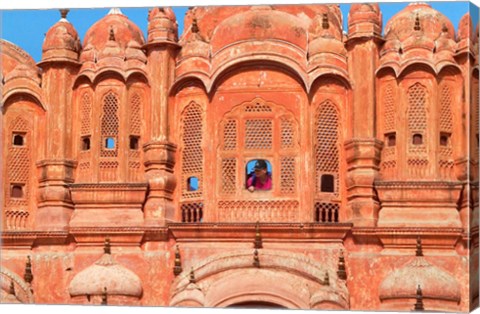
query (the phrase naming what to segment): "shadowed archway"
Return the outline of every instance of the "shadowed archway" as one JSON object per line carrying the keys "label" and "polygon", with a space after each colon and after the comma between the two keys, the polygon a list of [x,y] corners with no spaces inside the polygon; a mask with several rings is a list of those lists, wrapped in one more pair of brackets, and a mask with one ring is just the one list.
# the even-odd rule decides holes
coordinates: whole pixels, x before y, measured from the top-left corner
{"label": "shadowed archway", "polygon": [[226,307],[231,308],[236,308],[255,309],[285,309],[285,307],[271,302],[261,301],[257,301],[251,300],[253,301],[248,301],[236,303]]}

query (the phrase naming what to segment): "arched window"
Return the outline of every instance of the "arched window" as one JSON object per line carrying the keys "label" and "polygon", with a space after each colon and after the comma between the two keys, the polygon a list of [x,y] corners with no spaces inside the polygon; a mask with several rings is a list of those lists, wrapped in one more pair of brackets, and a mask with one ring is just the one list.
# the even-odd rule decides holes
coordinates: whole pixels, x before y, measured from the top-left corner
{"label": "arched window", "polygon": [[13,134],[13,145],[18,146],[23,146],[24,144],[24,134]]}
{"label": "arched window", "polygon": [[101,120],[101,128],[102,142],[101,157],[116,157],[118,149],[116,144],[119,131],[118,103],[118,98],[114,93],[110,92],[103,98],[103,112]]}
{"label": "arched window", "polygon": [[13,184],[11,188],[11,197],[14,198],[23,198],[24,195],[23,190],[23,185]]}

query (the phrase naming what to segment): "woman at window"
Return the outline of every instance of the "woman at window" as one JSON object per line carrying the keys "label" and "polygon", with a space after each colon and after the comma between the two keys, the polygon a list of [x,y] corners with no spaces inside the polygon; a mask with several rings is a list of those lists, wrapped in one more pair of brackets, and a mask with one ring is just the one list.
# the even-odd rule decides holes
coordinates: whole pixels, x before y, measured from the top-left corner
{"label": "woman at window", "polygon": [[267,163],[263,160],[260,159],[256,161],[254,168],[254,172],[247,181],[247,188],[250,192],[254,192],[256,190],[270,190],[272,187],[272,181],[271,174],[267,170]]}

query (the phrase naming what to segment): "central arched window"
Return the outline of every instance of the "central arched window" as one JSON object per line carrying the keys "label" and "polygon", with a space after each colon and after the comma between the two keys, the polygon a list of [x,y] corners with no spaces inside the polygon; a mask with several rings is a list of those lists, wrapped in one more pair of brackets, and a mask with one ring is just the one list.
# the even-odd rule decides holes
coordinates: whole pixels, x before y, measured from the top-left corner
{"label": "central arched window", "polygon": [[[266,101],[260,98],[250,101],[235,107],[225,115],[220,124],[220,153],[219,176],[222,180],[218,185],[220,195],[234,197],[248,198],[252,196],[253,189],[257,192],[266,193],[280,197],[295,195],[297,193],[296,160],[298,153],[298,125],[292,114],[283,107]],[[265,188],[249,189],[249,181],[255,180],[255,165],[259,163],[265,163],[265,174],[268,178]],[[257,183],[258,187],[263,187],[261,183]],[[262,173],[259,168],[258,173]]]}

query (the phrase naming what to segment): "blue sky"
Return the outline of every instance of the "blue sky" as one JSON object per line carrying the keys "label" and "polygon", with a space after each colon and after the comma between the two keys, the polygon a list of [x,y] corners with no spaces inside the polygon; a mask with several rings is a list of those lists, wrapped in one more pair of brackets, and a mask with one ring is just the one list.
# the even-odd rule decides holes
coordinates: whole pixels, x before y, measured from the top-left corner
{"label": "blue sky", "polygon": [[[52,25],[54,25],[60,18],[60,14],[58,10],[2,10],[0,20],[2,24],[0,28],[0,37],[16,44],[25,50],[38,62],[41,58],[41,51],[44,35]],[[82,41],[87,30],[97,21],[107,14],[110,8],[98,9],[72,9],[68,15],[68,19],[74,26],[78,32]],[[456,29],[460,19],[469,9],[469,2],[429,2],[432,7],[446,15],[452,22]],[[147,31],[147,26],[148,8],[122,8],[122,12],[131,20],[140,27],[146,37]],[[384,24],[396,13],[403,9],[408,3],[380,3],[380,7],[382,11]],[[183,18],[188,7],[175,7],[173,8],[178,20],[180,34],[183,30]],[[345,30],[350,5],[348,4],[340,4],[343,15]],[[472,10],[470,14],[478,19],[478,10]]]}

